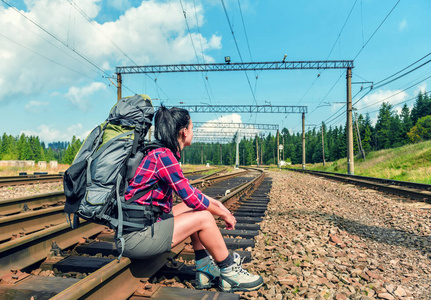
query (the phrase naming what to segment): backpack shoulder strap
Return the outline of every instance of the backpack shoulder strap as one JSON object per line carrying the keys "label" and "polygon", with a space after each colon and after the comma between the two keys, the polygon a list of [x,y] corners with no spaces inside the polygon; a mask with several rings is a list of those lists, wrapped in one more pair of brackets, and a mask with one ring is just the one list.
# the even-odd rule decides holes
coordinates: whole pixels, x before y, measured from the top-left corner
{"label": "backpack shoulder strap", "polygon": [[151,186],[148,187],[143,190],[139,191],[136,193],[135,193],[133,197],[125,202],[127,204],[129,204],[139,199],[150,191],[154,190],[158,188],[159,188],[159,183],[157,182]]}

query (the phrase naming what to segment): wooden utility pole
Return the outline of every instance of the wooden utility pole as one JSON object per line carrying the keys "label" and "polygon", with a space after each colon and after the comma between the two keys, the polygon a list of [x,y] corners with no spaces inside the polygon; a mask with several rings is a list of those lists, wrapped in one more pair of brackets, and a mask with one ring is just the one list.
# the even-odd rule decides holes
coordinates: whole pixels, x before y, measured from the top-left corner
{"label": "wooden utility pole", "polygon": [[302,169],[305,170],[305,165],[306,161],[305,160],[305,113],[302,113]]}
{"label": "wooden utility pole", "polygon": [[222,165],[222,146],[223,145],[219,144],[220,154],[220,165]]}
{"label": "wooden utility pole", "polygon": [[354,165],[353,138],[353,134],[352,111],[352,99],[351,82],[352,72],[351,68],[347,68],[347,72],[346,76],[347,82],[347,122],[346,126],[347,134],[347,170],[349,175],[354,175]]}
{"label": "wooden utility pole", "polygon": [[277,130],[277,149],[276,147],[277,155],[277,167],[281,166],[280,165],[280,156],[279,141],[279,130]]}
{"label": "wooden utility pole", "polygon": [[324,131],[323,133],[324,128],[323,123],[321,128],[322,134],[322,150],[323,162],[323,166],[325,166],[325,160],[324,145]]}
{"label": "wooden utility pole", "polygon": [[256,157],[257,167],[259,167],[259,155],[258,140],[258,135],[256,135]]}
{"label": "wooden utility pole", "polygon": [[358,125],[357,116],[355,112],[355,122],[357,131],[358,145],[362,158],[365,160],[365,153],[363,149],[361,140],[360,133]]}
{"label": "wooden utility pole", "polygon": [[117,73],[117,101],[119,101],[122,97],[122,80],[121,73]]}

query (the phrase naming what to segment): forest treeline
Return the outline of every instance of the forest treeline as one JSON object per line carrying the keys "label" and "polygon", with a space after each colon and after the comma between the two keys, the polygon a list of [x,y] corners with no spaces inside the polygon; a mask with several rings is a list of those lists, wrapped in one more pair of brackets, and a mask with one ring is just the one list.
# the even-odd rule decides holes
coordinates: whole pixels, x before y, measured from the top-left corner
{"label": "forest treeline", "polygon": [[[431,98],[428,93],[419,93],[411,111],[405,103],[398,113],[391,104],[383,102],[380,107],[375,125],[372,124],[369,114],[354,114],[354,148],[355,154],[360,153],[360,145],[365,153],[378,150],[399,147],[406,144],[431,139]],[[70,164],[83,142],[74,136],[71,142],[58,142],[46,144],[36,136],[27,136],[23,134],[15,137],[4,133],[0,141],[0,160],[26,160],[45,161],[57,160],[59,163]],[[323,152],[325,161],[334,161],[346,156],[347,149],[346,126],[327,126],[323,123],[307,131],[305,135],[306,163],[318,163],[323,161]],[[183,151],[181,159],[182,163],[197,164],[204,163],[230,165],[235,164],[236,148],[235,137],[230,144],[203,143],[194,143]],[[251,139],[242,139],[239,145],[240,165],[255,165],[259,154],[259,164],[277,164],[277,139],[276,134],[269,134],[262,137]],[[302,164],[302,133],[292,134],[284,127],[280,132],[279,141],[284,147],[284,152],[280,151],[280,159],[290,161],[294,164]]]}

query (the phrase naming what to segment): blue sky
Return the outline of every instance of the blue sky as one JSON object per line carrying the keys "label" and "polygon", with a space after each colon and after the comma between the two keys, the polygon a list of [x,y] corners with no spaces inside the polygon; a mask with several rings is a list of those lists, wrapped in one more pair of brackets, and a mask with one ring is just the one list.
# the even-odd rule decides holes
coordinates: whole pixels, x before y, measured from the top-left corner
{"label": "blue sky", "polygon": [[[286,60],[354,60],[352,82],[367,81],[375,83],[403,69],[431,52],[430,20],[431,2],[427,0],[355,0],[311,1],[193,0],[157,1],[35,0],[21,1],[1,0],[0,7],[0,133],[37,135],[45,142],[70,140],[73,134],[82,139],[95,126],[104,121],[116,98],[116,89],[106,77],[114,75],[116,66],[192,63],[202,62],[221,63],[229,55],[232,62],[241,62],[223,6],[224,2],[243,62],[281,61],[286,53]],[[194,104],[233,105],[269,104],[274,105],[301,105],[309,107],[306,119],[307,128],[324,121],[331,126],[345,125],[345,113],[336,113],[344,110],[346,97],[345,70],[248,71],[249,84],[245,72],[173,73],[143,75],[123,75],[123,96],[141,92],[162,101],[166,105]],[[398,111],[405,102],[411,107],[419,91],[428,91],[430,84],[431,64],[427,64],[415,71],[387,85],[370,91],[369,84],[354,84],[352,94],[356,96],[353,100],[358,113],[368,113],[374,120],[382,101],[390,102]],[[191,116],[194,121],[203,122],[210,121],[276,124],[293,132],[301,131],[301,114],[245,114],[237,115],[196,113]],[[414,66],[428,62],[429,56]]]}

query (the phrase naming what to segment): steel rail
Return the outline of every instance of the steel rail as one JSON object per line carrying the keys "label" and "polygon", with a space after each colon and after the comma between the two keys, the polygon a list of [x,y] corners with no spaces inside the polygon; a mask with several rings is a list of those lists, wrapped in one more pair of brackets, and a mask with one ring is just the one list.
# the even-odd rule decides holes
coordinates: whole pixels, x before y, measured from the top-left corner
{"label": "steel rail", "polygon": [[2,176],[0,177],[0,181],[8,180],[13,179],[25,179],[43,177],[53,177],[64,176],[60,173],[56,174],[30,174],[14,176]]}
{"label": "steel rail", "polygon": [[56,206],[58,207],[53,207],[34,211],[30,211],[23,213],[0,218],[0,241],[11,239],[21,236],[27,235],[64,222],[66,218],[65,217],[64,206]]}
{"label": "steel rail", "polygon": [[55,175],[57,176],[49,177],[44,177],[26,178],[6,179],[0,179],[0,187],[7,186],[21,185],[28,184],[42,183],[59,181],[63,180],[63,176],[59,175]]}
{"label": "steel rail", "polygon": [[53,193],[40,194],[32,196],[0,200],[0,215],[4,216],[18,213],[23,211],[39,209],[48,206],[56,205],[57,204],[61,204],[65,202],[65,197],[63,192],[51,192]]}
{"label": "steel rail", "polygon": [[228,173],[223,175],[221,175],[217,173],[217,175],[212,174],[208,176],[204,177],[191,181],[189,182],[193,185],[199,185],[199,184],[203,187],[205,187],[214,183],[216,183],[227,179],[236,177],[244,174],[247,173],[247,169],[243,171],[235,172]]}
{"label": "steel rail", "polygon": [[357,179],[362,179],[368,181],[374,181],[380,183],[395,185],[405,187],[409,187],[423,190],[427,190],[431,191],[431,186],[430,184],[418,183],[414,182],[402,181],[390,179],[372,177],[357,175],[353,175],[340,173],[336,173],[321,171],[313,171],[314,173],[325,174],[334,174],[340,176],[349,177]]}
{"label": "steel rail", "polygon": [[357,185],[364,187],[378,190],[384,192],[405,197],[410,198],[428,203],[431,203],[431,198],[430,185],[424,184],[393,180],[362,176],[337,173],[325,172],[308,170],[288,169],[289,170],[311,174],[316,176],[320,176]]}
{"label": "steel rail", "polygon": [[81,238],[93,236],[103,231],[105,227],[91,222],[82,221],[80,226],[76,229],[72,229],[67,222],[62,223],[41,231],[10,241],[0,244],[0,278],[7,274],[11,269],[20,270],[46,258],[50,251],[53,240],[62,249],[68,248],[78,243]]}

